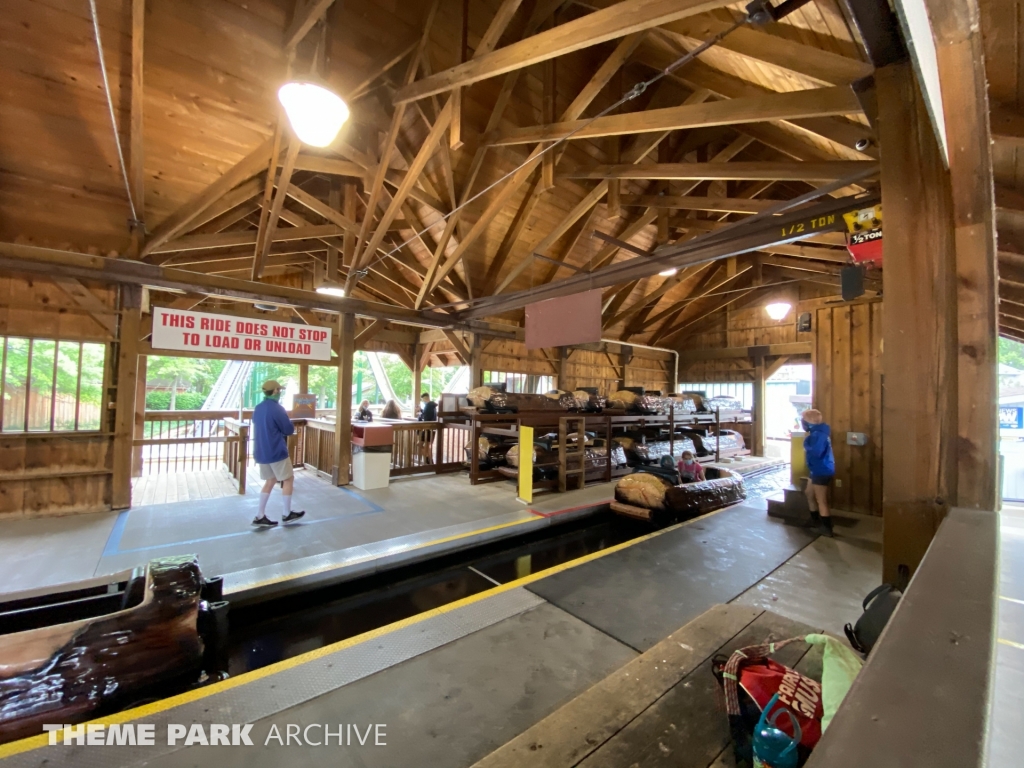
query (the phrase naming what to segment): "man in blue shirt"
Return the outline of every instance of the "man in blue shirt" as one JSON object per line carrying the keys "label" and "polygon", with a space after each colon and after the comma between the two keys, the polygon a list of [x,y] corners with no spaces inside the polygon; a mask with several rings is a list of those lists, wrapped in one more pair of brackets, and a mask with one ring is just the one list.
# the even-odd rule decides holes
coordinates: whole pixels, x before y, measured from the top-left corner
{"label": "man in blue shirt", "polygon": [[809,505],[813,521],[818,524],[821,533],[829,537],[833,537],[833,527],[828,504],[828,490],[832,483],[835,473],[835,464],[830,435],[830,426],[824,422],[820,410],[810,409],[802,414],[802,425],[806,434],[804,446],[810,478],[806,490]]}
{"label": "man in blue shirt", "polygon": [[294,479],[292,464],[287,445],[287,437],[294,433],[294,427],[285,409],[280,404],[281,387],[276,380],[268,380],[263,385],[264,400],[253,409],[252,426],[255,443],[255,460],[259,468],[260,476],[264,483],[260,496],[258,517],[253,520],[253,525],[260,527],[273,527],[279,523],[266,517],[266,509],[271,493],[276,482],[282,482],[284,509],[283,523],[289,523],[299,519],[304,515],[304,511],[292,512],[291,507]]}

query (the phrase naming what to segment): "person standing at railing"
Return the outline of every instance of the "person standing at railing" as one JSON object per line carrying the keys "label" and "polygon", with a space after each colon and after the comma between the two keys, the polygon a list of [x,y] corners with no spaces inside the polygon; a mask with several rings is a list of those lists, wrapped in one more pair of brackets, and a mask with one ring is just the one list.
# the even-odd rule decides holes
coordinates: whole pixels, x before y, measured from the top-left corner
{"label": "person standing at railing", "polygon": [[[437,422],[437,404],[431,400],[428,392],[422,392],[421,399],[422,407],[417,421],[426,422]],[[420,430],[419,452],[423,463],[433,463],[431,450],[432,444],[433,430]]]}
{"label": "person standing at railing", "polygon": [[255,443],[254,455],[264,484],[260,494],[259,507],[259,516],[253,520],[253,525],[260,527],[272,527],[278,525],[277,521],[269,519],[266,515],[266,508],[275,483],[282,482],[284,523],[292,523],[305,515],[304,511],[292,511],[291,507],[294,482],[292,463],[286,440],[295,430],[286,410],[280,404],[281,386],[276,380],[268,380],[263,385],[264,400],[253,410],[252,425]]}

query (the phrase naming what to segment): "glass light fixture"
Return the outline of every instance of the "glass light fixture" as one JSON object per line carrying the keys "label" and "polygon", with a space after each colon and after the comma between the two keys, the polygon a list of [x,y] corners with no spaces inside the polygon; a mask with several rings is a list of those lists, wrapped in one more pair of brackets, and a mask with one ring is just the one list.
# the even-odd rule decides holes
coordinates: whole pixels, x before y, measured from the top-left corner
{"label": "glass light fixture", "polygon": [[345,297],[345,290],[343,286],[335,282],[326,280],[316,288],[316,292],[322,294],[339,297]]}
{"label": "glass light fixture", "polygon": [[321,85],[307,80],[286,83],[278,90],[278,97],[287,115],[294,132],[303,143],[317,147],[325,147],[331,144],[350,114],[348,106],[339,96]]}
{"label": "glass light fixture", "polygon": [[777,321],[784,319],[792,308],[791,304],[787,302],[777,302],[766,305],[765,309],[770,318]]}
{"label": "glass light fixture", "polygon": [[668,277],[672,276],[678,273],[678,268],[669,268],[669,269],[659,272],[659,276]]}

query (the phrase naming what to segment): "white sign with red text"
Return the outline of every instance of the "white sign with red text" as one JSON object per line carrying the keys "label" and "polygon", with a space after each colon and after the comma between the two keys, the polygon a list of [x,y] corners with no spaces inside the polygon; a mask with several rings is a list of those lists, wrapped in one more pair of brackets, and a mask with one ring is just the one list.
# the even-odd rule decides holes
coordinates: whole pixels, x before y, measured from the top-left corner
{"label": "white sign with red text", "polygon": [[158,349],[275,357],[328,361],[331,357],[331,329],[301,324],[160,307],[153,307],[152,348]]}

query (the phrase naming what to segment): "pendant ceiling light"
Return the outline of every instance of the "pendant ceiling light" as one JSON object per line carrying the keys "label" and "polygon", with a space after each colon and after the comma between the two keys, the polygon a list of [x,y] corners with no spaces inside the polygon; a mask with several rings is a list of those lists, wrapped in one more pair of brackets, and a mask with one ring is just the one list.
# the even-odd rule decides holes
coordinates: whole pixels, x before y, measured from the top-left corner
{"label": "pendant ceiling light", "polygon": [[792,308],[792,304],[785,302],[779,302],[766,305],[765,309],[770,318],[777,321],[784,319]]}
{"label": "pendant ceiling light", "polygon": [[345,297],[345,291],[344,287],[333,281],[325,280],[316,288],[316,292],[319,293],[339,297]]}
{"label": "pendant ceiling light", "polygon": [[315,147],[325,147],[331,144],[350,114],[349,108],[339,96],[323,86],[309,80],[288,82],[278,90],[278,97],[288,117],[291,127],[302,142]]}

